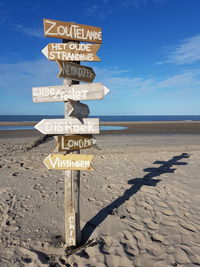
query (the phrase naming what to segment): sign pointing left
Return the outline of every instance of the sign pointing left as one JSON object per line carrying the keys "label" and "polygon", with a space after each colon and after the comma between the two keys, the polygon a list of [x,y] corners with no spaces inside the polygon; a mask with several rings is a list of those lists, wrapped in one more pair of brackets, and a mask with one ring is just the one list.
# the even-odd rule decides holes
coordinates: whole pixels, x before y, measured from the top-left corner
{"label": "sign pointing left", "polygon": [[65,154],[67,155],[62,154],[52,153],[47,156],[44,161],[43,161],[46,166],[48,169],[65,170],[83,170],[92,171],[94,170],[91,165],[91,162],[94,156],[89,154]]}
{"label": "sign pointing left", "polygon": [[41,52],[46,56],[48,60],[52,60],[75,61],[101,61],[99,57],[96,54],[96,53],[100,47],[100,44],[86,44],[84,43],[78,44],[74,42],[71,42],[67,43],[51,43],[46,46]]}
{"label": "sign pointing left", "polygon": [[97,118],[85,118],[80,121],[79,119],[75,118],[68,118],[66,119],[44,119],[42,120],[34,126],[37,130],[44,134],[99,134],[99,119]]}

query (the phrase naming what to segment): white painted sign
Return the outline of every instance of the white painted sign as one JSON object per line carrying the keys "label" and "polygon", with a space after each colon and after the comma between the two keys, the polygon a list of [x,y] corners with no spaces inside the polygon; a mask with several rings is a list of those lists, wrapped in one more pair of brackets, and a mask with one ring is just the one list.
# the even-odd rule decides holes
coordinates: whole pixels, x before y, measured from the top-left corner
{"label": "white painted sign", "polygon": [[81,121],[79,119],[73,118],[68,118],[66,119],[44,119],[34,126],[37,130],[44,134],[57,134],[55,135],[62,134],[99,134],[99,119],[97,118],[86,118]]}
{"label": "white painted sign", "polygon": [[63,102],[68,100],[69,99],[77,101],[80,100],[92,100],[101,99],[106,95],[107,95],[110,90],[106,87],[100,83],[94,83],[90,84],[84,84],[70,85],[72,86],[66,85],[59,86],[37,87],[33,87],[32,90],[33,102]]}

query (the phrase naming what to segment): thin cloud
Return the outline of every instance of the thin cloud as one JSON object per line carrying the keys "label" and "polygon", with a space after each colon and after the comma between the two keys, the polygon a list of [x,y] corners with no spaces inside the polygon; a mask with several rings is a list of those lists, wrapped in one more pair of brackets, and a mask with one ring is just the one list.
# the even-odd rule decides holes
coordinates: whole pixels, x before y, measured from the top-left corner
{"label": "thin cloud", "polygon": [[115,7],[113,7],[113,1],[109,0],[104,0],[97,4],[96,2],[94,5],[92,1],[91,4],[87,3],[87,7],[88,6],[85,10],[84,15],[87,16],[93,16],[101,18],[99,19],[104,19],[115,12],[120,9],[135,8],[139,8],[146,5],[151,2],[155,4],[164,4],[164,3],[169,0],[126,0],[120,1],[122,0],[116,0],[115,5]]}
{"label": "thin cloud", "polygon": [[27,26],[19,25],[15,25],[15,30],[18,31],[27,36],[41,38],[43,38],[43,31],[41,27],[39,28],[32,28]]}
{"label": "thin cloud", "polygon": [[[148,95],[156,93],[157,94],[165,95],[166,93],[174,95],[177,94],[179,95],[184,94],[190,94],[194,92],[199,90],[200,86],[200,69],[190,70],[184,71],[171,76],[161,80],[155,77],[151,78],[145,78],[139,77],[127,76],[127,71],[122,71],[118,73],[113,70],[102,70],[100,69],[97,73],[98,80],[104,84],[113,91],[114,94],[119,96],[124,92],[128,93],[133,96],[134,95]],[[98,75],[102,73],[106,73],[106,76]]]}
{"label": "thin cloud", "polygon": [[86,16],[90,16],[94,14],[99,8],[100,7],[96,5],[92,5],[85,10],[85,14]]}
{"label": "thin cloud", "polygon": [[8,93],[24,93],[26,94],[31,93],[31,88],[36,87],[54,85],[58,85],[62,83],[61,79],[57,78],[57,74],[59,73],[59,69],[58,65],[53,62],[50,62],[44,59],[43,60],[33,61],[28,61],[16,63],[4,64],[0,64],[0,90]]}
{"label": "thin cloud", "polygon": [[[198,92],[200,87],[200,68],[193,70],[190,69],[176,74],[161,80],[155,77],[148,78],[138,77],[133,74],[133,71],[119,69],[116,67],[114,68],[95,68],[96,76],[95,82],[101,82],[111,90],[110,98],[116,97],[119,98],[125,93],[127,97],[148,95],[157,94],[161,95],[170,94],[192,94]],[[43,60],[4,64],[0,64],[0,88],[1,92],[5,92],[11,94],[16,94],[23,93],[31,95],[31,88],[35,87],[57,85],[61,85],[64,80],[57,78],[59,71],[58,65],[54,62],[50,62],[43,59]]]}
{"label": "thin cloud", "polygon": [[200,61],[200,34],[196,35],[183,41],[182,42],[180,45],[174,46],[168,49],[169,51],[167,56],[167,60],[157,63],[159,64],[172,63],[177,65],[192,64],[197,62]]}

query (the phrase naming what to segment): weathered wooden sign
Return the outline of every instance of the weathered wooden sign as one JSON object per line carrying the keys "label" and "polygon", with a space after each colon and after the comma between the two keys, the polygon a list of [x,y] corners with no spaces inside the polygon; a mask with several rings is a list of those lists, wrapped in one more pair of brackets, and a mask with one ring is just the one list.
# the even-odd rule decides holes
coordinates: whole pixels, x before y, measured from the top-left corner
{"label": "weathered wooden sign", "polygon": [[56,134],[54,135],[63,134],[99,134],[99,118],[86,118],[81,121],[79,119],[75,118],[69,118],[65,119],[44,119],[34,126],[37,130],[44,134]]}
{"label": "weathered wooden sign", "polygon": [[78,119],[87,118],[90,113],[90,111],[88,105],[81,103],[78,101],[69,100],[67,104],[68,108],[68,116],[73,117],[80,118]]}
{"label": "weathered wooden sign", "polygon": [[68,85],[57,86],[39,87],[33,87],[32,90],[33,102],[61,102],[66,101],[69,99],[77,101],[80,100],[94,100],[101,99],[106,95],[107,95],[110,90],[106,87],[100,83],[93,83],[91,84],[80,84],[68,86]]}
{"label": "weathered wooden sign", "polygon": [[58,38],[70,40],[74,40],[86,42],[97,43],[101,44],[102,42],[102,29],[98,27],[91,26],[73,23],[74,22],[64,22],[55,20],[45,19],[43,20],[44,24],[44,35],[48,37]]}
{"label": "weathered wooden sign", "polygon": [[81,150],[79,149],[84,149],[92,147],[97,141],[92,135],[72,135],[68,136],[54,136],[55,140],[56,140],[57,144],[56,148],[54,152],[74,151]]}
{"label": "weathered wooden sign", "polygon": [[90,171],[94,170],[91,165],[91,162],[94,156],[89,154],[62,154],[52,153],[47,156],[44,161],[43,161],[46,166],[48,169],[65,170],[85,170]]}
{"label": "weathered wooden sign", "polygon": [[92,68],[80,65],[70,62],[58,60],[57,63],[58,63],[60,68],[60,72],[58,75],[59,78],[66,78],[78,81],[85,82],[92,82],[96,76],[95,73]]}
{"label": "weathered wooden sign", "polygon": [[71,42],[67,43],[51,43],[46,46],[41,52],[45,55],[48,60],[57,61],[55,60],[74,61],[101,61],[99,57],[96,54],[100,46],[100,44],[87,44],[83,43],[79,44],[74,42]]}

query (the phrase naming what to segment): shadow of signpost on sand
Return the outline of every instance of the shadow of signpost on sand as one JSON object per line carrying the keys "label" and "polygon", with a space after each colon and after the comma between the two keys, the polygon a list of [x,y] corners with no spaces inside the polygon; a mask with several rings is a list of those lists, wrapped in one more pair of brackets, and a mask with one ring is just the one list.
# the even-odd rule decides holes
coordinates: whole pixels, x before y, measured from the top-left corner
{"label": "shadow of signpost on sand", "polygon": [[178,165],[186,165],[189,163],[185,162],[178,162],[181,160],[187,158],[189,158],[189,154],[185,153],[180,154],[182,155],[175,156],[171,159],[167,161],[156,161],[152,164],[161,164],[161,166],[157,167],[152,167],[144,169],[144,171],[148,173],[141,178],[135,178],[131,180],[128,181],[128,184],[133,185],[123,193],[123,195],[117,198],[111,203],[102,209],[92,218],[86,223],[81,232],[82,240],[82,244],[86,243],[92,234],[99,225],[106,219],[108,215],[112,214],[114,210],[118,208],[125,202],[133,195],[137,193],[141,188],[141,187],[145,185],[148,186],[156,186],[159,181],[160,183],[161,179],[152,179],[163,174],[168,173],[173,173],[176,169],[171,166]]}

